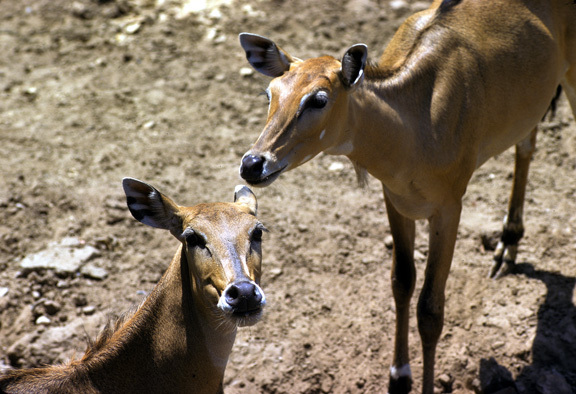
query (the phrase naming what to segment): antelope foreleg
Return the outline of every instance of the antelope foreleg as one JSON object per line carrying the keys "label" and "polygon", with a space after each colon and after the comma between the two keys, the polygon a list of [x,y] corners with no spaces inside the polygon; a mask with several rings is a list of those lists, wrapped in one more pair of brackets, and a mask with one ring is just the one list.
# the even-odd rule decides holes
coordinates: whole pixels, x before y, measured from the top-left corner
{"label": "antelope foreleg", "polygon": [[445,287],[449,272],[453,255],[461,209],[461,204],[455,204],[441,208],[442,210],[429,219],[429,254],[425,274],[424,284],[419,298],[417,312],[419,333],[421,337],[423,352],[423,393],[430,394],[434,393],[434,368],[436,347],[443,328],[445,296]]}
{"label": "antelope foreleg", "polygon": [[396,327],[393,363],[390,371],[389,394],[405,394],[411,390],[412,380],[409,362],[408,339],[410,300],[414,291],[416,275],[413,256],[414,252],[415,222],[401,215],[393,206],[385,194],[385,199],[389,221],[394,243],[392,268],[391,273],[391,281],[396,309]]}
{"label": "antelope foreleg", "polygon": [[494,258],[495,262],[490,273],[490,277],[497,278],[505,275],[513,271],[517,254],[518,244],[524,233],[523,219],[522,220],[526,186],[530,163],[536,144],[536,135],[537,131],[535,127],[528,137],[523,140],[516,145],[515,166],[513,184],[508,210],[508,213],[504,219],[504,223],[502,235],[494,254]]}

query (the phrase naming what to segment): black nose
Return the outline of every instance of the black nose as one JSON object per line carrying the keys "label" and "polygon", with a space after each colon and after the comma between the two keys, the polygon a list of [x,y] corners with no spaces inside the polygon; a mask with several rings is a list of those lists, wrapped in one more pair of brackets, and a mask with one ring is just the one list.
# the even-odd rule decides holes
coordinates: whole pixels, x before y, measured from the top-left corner
{"label": "black nose", "polygon": [[224,294],[226,302],[233,308],[233,313],[241,314],[259,310],[262,305],[262,295],[257,286],[250,282],[241,282],[239,283],[230,285],[226,290]]}
{"label": "black nose", "polygon": [[262,156],[251,155],[247,155],[243,157],[240,169],[240,174],[242,178],[249,182],[255,182],[260,180],[262,176],[263,168],[265,160]]}

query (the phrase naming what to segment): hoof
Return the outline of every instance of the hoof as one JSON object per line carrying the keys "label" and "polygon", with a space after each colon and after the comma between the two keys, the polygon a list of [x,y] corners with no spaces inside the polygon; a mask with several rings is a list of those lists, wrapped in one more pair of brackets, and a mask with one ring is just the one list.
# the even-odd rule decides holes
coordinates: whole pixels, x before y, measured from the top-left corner
{"label": "hoof", "polygon": [[410,376],[402,376],[395,379],[390,378],[389,384],[389,388],[388,393],[391,394],[406,394],[410,392],[412,387],[412,380]]}
{"label": "hoof", "polygon": [[497,279],[512,273],[515,271],[515,261],[518,247],[517,244],[513,245],[506,245],[501,240],[498,245],[494,254],[494,264],[490,272],[489,277],[492,278]]}
{"label": "hoof", "polygon": [[493,266],[490,273],[489,277],[494,279],[498,279],[515,272],[515,263],[512,261],[507,261],[503,262],[496,262]]}

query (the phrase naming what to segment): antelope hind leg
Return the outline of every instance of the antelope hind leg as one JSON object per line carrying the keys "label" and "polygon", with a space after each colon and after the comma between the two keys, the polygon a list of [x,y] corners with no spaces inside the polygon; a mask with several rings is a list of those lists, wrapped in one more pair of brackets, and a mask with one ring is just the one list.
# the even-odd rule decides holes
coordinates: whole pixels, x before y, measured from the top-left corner
{"label": "antelope hind leg", "polygon": [[494,255],[494,264],[490,272],[490,277],[495,278],[499,278],[509,273],[513,272],[518,248],[518,244],[524,233],[524,228],[522,219],[525,196],[525,192],[530,162],[535,149],[537,128],[535,128],[530,135],[516,145],[515,167],[512,191],[509,203],[508,212],[504,219],[504,224],[501,238],[496,248]]}

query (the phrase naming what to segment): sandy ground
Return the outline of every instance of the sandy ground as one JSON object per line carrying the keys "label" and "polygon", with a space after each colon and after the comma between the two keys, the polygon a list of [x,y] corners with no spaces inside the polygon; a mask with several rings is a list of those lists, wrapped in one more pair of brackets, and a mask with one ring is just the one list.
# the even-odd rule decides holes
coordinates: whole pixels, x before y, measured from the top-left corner
{"label": "sandy ground", "polygon": [[[265,118],[267,77],[249,73],[236,35],[244,30],[269,36],[294,55],[304,58],[322,54],[340,56],[350,44],[365,42],[375,58],[406,16],[427,6],[427,2],[390,3],[386,0],[259,1],[255,0],[210,2],[198,11],[179,1],[111,0],[0,0],[0,278],[0,367],[25,367],[63,361],[84,351],[86,336],[94,338],[108,318],[118,316],[140,301],[162,275],[178,245],[170,235],[136,223],[126,209],[120,181],[125,175],[145,180],[183,204],[232,200],[240,158],[259,134]],[[322,155],[266,188],[257,190],[261,219],[271,231],[265,236],[263,286],[269,301],[262,323],[240,330],[225,378],[227,393],[378,393],[386,390],[393,343],[394,309],[389,282],[391,253],[383,241],[390,234],[378,181],[371,179],[366,189],[358,189],[352,167],[345,158]],[[445,326],[437,354],[438,392],[494,392],[506,385],[487,386],[486,382],[507,376],[520,393],[576,393],[576,309],[574,304],[576,236],[576,129],[572,115],[562,98],[557,118],[542,125],[529,183],[525,217],[526,233],[519,250],[519,272],[496,281],[487,279],[492,252],[484,248],[480,237],[499,232],[507,204],[513,168],[513,151],[505,152],[479,168],[467,190],[451,276],[448,282]],[[99,251],[89,264],[106,272],[102,279],[85,271],[62,275],[50,270],[28,273],[19,267],[22,259],[70,236]],[[411,328],[411,353],[416,392],[420,389],[422,359],[415,318]],[[426,222],[418,223],[417,254],[419,287],[427,250]]]}

